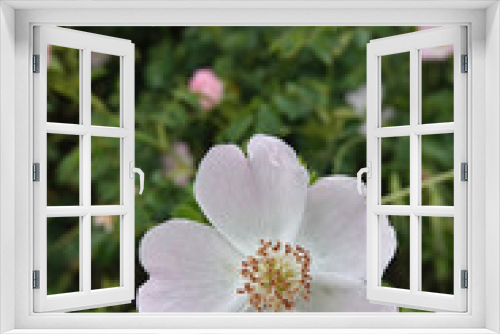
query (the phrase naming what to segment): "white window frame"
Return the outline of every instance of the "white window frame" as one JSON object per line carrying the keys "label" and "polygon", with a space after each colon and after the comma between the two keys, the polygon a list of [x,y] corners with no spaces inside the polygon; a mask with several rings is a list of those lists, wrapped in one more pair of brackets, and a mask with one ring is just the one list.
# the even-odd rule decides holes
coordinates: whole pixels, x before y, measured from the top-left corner
{"label": "white window frame", "polygon": [[[37,26],[34,29],[34,53],[39,55],[38,73],[33,75],[34,162],[39,164],[39,181],[33,184],[34,222],[34,249],[33,269],[39,272],[38,289],[34,289],[34,312],[69,311],[129,303],[135,298],[135,235],[134,231],[135,211],[134,158],[135,154],[134,63],[135,57],[134,44],[126,40],[57,27]],[[47,246],[47,217],[79,217],[79,291],[49,295],[47,293]],[[80,120],[78,124],[59,123],[47,122],[47,47],[52,45],[79,50],[79,93],[79,112]],[[80,195],[79,206],[47,206],[47,134],[64,134],[79,138],[79,185]],[[91,125],[91,52],[112,55],[120,58],[120,85],[119,126],[113,127]],[[91,257],[91,219],[96,216],[119,216],[120,231],[119,286],[92,290],[91,285],[92,262]],[[116,205],[91,205],[91,172],[92,138],[109,137],[119,140],[120,173],[119,178],[120,200]]]}
{"label": "white window frame", "polygon": [[[367,298],[372,301],[400,306],[427,310],[463,312],[467,310],[467,290],[461,287],[461,270],[467,270],[467,223],[467,190],[469,182],[461,181],[461,163],[467,163],[467,78],[470,73],[462,73],[461,55],[467,55],[467,27],[457,25],[432,29],[373,40],[367,45],[367,163],[370,169],[367,181]],[[453,122],[426,124],[422,123],[422,68],[421,50],[452,44],[454,53],[453,72],[454,85]],[[453,294],[441,294],[422,291],[422,254],[422,237],[421,220],[422,216],[437,217],[453,217],[453,229],[454,249],[450,251],[453,255]],[[454,202],[452,206],[430,206],[421,204],[421,193],[422,135],[445,134],[453,134]],[[379,220],[384,215],[401,215],[409,218],[410,239],[409,252],[409,289],[401,289],[382,286],[379,258],[381,243]],[[410,99],[409,124],[398,126],[383,126],[381,109],[382,85],[381,71],[382,57],[402,53],[409,53],[409,93]],[[409,140],[409,155],[410,201],[409,205],[381,205],[381,172],[384,163],[381,157],[383,139],[390,137],[402,138],[406,136]]]}
{"label": "white window frame", "polygon": [[[345,1],[246,1],[226,2],[207,0],[202,2],[187,0],[181,1],[19,1],[5,0],[0,5],[0,164],[0,332],[25,333],[178,333],[184,327],[183,333],[209,333],[303,333],[500,333],[500,263],[499,259],[500,241],[500,172],[500,115],[500,13],[497,1]],[[406,313],[388,314],[345,313],[341,314],[280,314],[276,315],[246,314],[33,314],[31,285],[32,205],[31,201],[32,109],[29,98],[32,94],[31,63],[32,27],[37,24],[67,25],[271,25],[367,25],[467,25],[469,29],[470,57],[468,131],[471,135],[468,143],[470,156],[468,213],[470,242],[468,248],[469,287],[468,292],[469,307],[467,313],[410,314]]]}

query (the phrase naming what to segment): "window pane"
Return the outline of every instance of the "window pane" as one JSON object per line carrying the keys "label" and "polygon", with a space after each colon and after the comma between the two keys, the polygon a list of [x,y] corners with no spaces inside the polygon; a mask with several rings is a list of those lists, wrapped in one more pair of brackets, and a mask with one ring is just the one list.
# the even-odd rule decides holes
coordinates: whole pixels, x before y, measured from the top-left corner
{"label": "window pane", "polygon": [[92,125],[107,126],[120,126],[120,57],[96,52],[91,52],[91,59],[92,81],[91,88],[92,98],[91,96],[92,106],[91,121]]}
{"label": "window pane", "polygon": [[391,137],[387,138],[381,138],[381,204],[390,205],[409,205],[410,201],[409,185],[410,175],[410,144],[409,137]]}
{"label": "window pane", "polygon": [[47,218],[47,294],[57,294],[80,291],[79,268],[79,259],[80,255],[79,244],[79,235],[80,217],[58,217],[56,218]]}
{"label": "window pane", "polygon": [[96,137],[91,137],[91,149],[92,161],[91,172],[92,182],[91,205],[117,205],[121,204],[120,195],[120,186],[121,182],[120,171],[120,165],[121,157],[120,148],[121,138]]}
{"label": "window pane", "polygon": [[453,122],[454,118],[454,95],[454,67],[453,45],[448,45],[421,50],[421,73],[422,77],[421,81],[422,103],[422,123]]}
{"label": "window pane", "polygon": [[91,289],[100,289],[120,286],[120,216],[92,216],[92,223],[91,233],[92,243],[92,266]]}
{"label": "window pane", "polygon": [[381,126],[394,126],[409,125],[410,113],[410,52],[387,55],[381,57],[381,84],[382,94],[380,121]]}
{"label": "window pane", "polygon": [[47,121],[50,122],[80,124],[79,105],[79,98],[80,94],[79,87],[79,75],[80,67],[79,62],[80,50],[68,48],[52,45],[48,45],[47,50]]}
{"label": "window pane", "polygon": [[47,134],[47,206],[80,206],[79,185],[80,178],[79,171],[79,147],[80,137],[75,135]]}
{"label": "window pane", "polygon": [[454,150],[454,135],[452,134],[446,134],[426,135],[421,137],[422,153],[422,194],[421,205],[427,205],[452,206],[454,205]]}
{"label": "window pane", "polygon": [[[382,285],[385,286],[402,289],[410,289],[410,216],[387,216],[396,233],[397,243],[397,250],[392,260],[386,268],[382,276]],[[379,216],[379,219],[383,219],[383,216]]]}
{"label": "window pane", "polygon": [[453,281],[454,277],[453,272],[454,268],[453,264],[454,250],[454,225],[453,218],[447,217],[421,217],[422,244],[422,291],[433,292],[447,294],[453,294]]}

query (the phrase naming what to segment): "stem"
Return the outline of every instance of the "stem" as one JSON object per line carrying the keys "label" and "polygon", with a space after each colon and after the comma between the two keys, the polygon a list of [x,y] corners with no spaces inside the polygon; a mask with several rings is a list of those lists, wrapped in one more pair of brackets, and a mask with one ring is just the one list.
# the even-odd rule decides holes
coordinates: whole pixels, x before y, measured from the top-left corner
{"label": "stem", "polygon": [[162,150],[165,153],[167,151],[168,145],[166,136],[162,124],[158,123],[157,126],[157,132],[159,141],[159,145]]}
{"label": "stem", "polygon": [[[443,181],[448,180],[453,178],[454,174],[454,170],[450,170],[432,177],[423,182],[422,183],[422,189],[431,187]],[[384,196],[381,200],[381,204],[389,204],[410,194],[410,188],[405,188],[390,195]]]}

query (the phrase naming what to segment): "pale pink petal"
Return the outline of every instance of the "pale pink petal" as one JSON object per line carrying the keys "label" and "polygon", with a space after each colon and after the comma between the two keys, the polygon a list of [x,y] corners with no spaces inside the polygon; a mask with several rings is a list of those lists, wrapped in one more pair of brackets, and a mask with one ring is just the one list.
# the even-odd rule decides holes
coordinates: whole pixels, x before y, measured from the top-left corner
{"label": "pale pink petal", "polygon": [[166,280],[190,280],[194,279],[217,280],[224,280],[235,283],[238,277],[238,267],[243,259],[243,255],[239,252],[214,228],[187,220],[175,219],[161,224],[148,231],[141,240],[139,248],[139,258],[144,268],[151,275]]}
{"label": "pale pink petal", "polygon": [[183,220],[174,220],[159,225],[147,232],[141,242],[139,252],[140,261],[150,277],[138,290],[137,300],[139,312],[149,312],[231,311],[241,308],[245,301],[236,295],[239,282],[238,268],[242,260],[242,255],[237,251],[214,228]]}
{"label": "pale pink petal", "polygon": [[210,149],[200,164],[194,186],[196,199],[209,221],[241,251],[246,255],[253,254],[261,236],[260,216],[261,212],[260,200],[249,163],[241,150],[236,145],[219,145]]}
{"label": "pale pink petal", "polygon": [[283,241],[292,241],[296,234],[301,223],[305,207],[309,177],[306,169],[300,164],[297,156],[292,148],[282,140],[274,137],[263,135],[255,135],[250,139],[247,149],[251,167],[261,201],[261,229],[264,233],[264,237],[270,239],[279,239]]}
{"label": "pale pink petal", "polygon": [[[297,243],[304,246],[311,251],[312,263],[312,270],[316,272],[337,272],[358,279],[364,279],[366,275],[366,245],[367,241],[366,230],[366,206],[364,197],[358,193],[357,188],[356,178],[339,176],[320,178],[309,190],[303,224],[297,238]],[[393,228],[389,224],[385,217],[381,222],[382,234],[382,252],[381,270],[384,270],[394,254],[396,246],[396,240]]]}
{"label": "pale pink petal", "polygon": [[244,254],[249,255],[254,253],[259,244],[259,239],[274,240],[291,240],[291,236],[295,235],[302,218],[307,190],[307,172],[300,165],[292,149],[280,140],[265,136],[255,136],[250,141],[248,148],[249,158],[247,159],[239,148],[233,145],[222,145],[212,148],[204,158],[200,165],[195,183],[195,195],[200,206],[212,224],[241,250]]}
{"label": "pale pink petal", "polygon": [[313,276],[311,287],[312,294],[309,301],[299,300],[296,307],[296,311],[303,312],[397,312],[398,308],[394,306],[390,306],[375,304],[367,300],[366,295],[366,288],[363,280],[355,280],[332,273],[318,273]]}
{"label": "pale pink petal", "polygon": [[397,246],[396,232],[390,223],[388,218],[385,214],[380,217],[380,226],[382,227],[381,231],[380,236],[382,242],[382,246],[380,252],[380,262],[379,264],[380,276],[383,276],[384,271],[385,271],[392,260],[396,252]]}
{"label": "pale pink petal", "polygon": [[235,312],[243,310],[248,300],[247,295],[236,294],[232,291],[228,290],[227,282],[220,280],[177,280],[171,281],[152,278],[138,289],[137,300],[138,308],[139,312]]}

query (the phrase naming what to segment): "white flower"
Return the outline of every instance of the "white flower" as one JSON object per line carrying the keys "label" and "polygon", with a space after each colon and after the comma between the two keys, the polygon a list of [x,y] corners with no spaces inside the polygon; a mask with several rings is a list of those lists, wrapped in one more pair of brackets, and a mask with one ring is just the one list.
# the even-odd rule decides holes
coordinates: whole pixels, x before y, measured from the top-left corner
{"label": "white flower", "polygon": [[[277,138],[256,134],[250,140],[247,149],[248,157],[235,145],[219,145],[212,148],[202,160],[195,181],[195,193],[197,201],[213,227],[185,220],[175,219],[159,225],[145,234],[140,246],[140,259],[150,278],[138,291],[138,308],[140,312],[223,312],[251,310],[280,310],[342,312],[394,311],[398,308],[371,304],[366,298],[366,208],[363,197],[357,193],[355,177],[325,177],[308,187],[308,172],[301,166],[293,149]],[[394,255],[396,244],[394,231],[385,218],[380,224],[382,242],[380,272],[384,270]]]}
{"label": "white flower", "polygon": [[362,115],[366,113],[366,108],[367,92],[366,85],[363,85],[356,89],[348,92],[345,97],[347,104],[349,104],[357,115]]}

